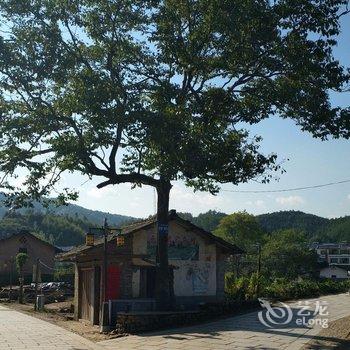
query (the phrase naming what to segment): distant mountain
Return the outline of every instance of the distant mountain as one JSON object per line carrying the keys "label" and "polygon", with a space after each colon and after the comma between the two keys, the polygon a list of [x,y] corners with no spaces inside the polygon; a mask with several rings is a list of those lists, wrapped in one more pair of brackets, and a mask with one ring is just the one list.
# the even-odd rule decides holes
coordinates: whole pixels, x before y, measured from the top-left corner
{"label": "distant mountain", "polygon": [[313,238],[313,241],[324,242],[332,242],[337,243],[346,242],[350,242],[350,216],[343,217],[334,219],[330,219],[327,225],[322,227],[315,235]]}
{"label": "distant mountain", "polygon": [[312,237],[319,231],[324,228],[329,224],[330,220],[322,217],[317,216],[312,214],[308,214],[300,211],[280,211],[271,213],[259,215],[257,217],[258,221],[263,229],[267,232],[271,232],[279,230],[289,229],[293,229],[300,230],[305,232],[307,236]]}
{"label": "distant mountain", "polygon": [[[35,202],[33,205],[33,209],[35,212],[46,213],[54,215],[59,215],[68,216],[73,218],[77,218],[88,221],[93,224],[97,226],[102,226],[105,218],[107,218],[108,224],[111,226],[119,227],[126,224],[134,221],[139,219],[130,216],[126,216],[117,214],[113,214],[106,212],[91,210],[75,204],[69,204],[66,206],[62,206],[58,207],[54,206],[49,206],[49,208],[45,208],[39,203]],[[0,214],[0,218],[4,217],[5,214],[9,209],[3,206],[1,202],[4,198],[4,195],[0,193]],[[27,212],[29,208],[17,209],[16,212],[23,214]]]}
{"label": "distant mountain", "polygon": [[111,226],[119,227],[128,223],[133,222],[140,219],[134,217],[121,215],[117,214],[113,214],[108,212],[87,209],[78,205],[72,204],[67,205],[69,206],[64,206],[56,208],[50,208],[50,212],[52,212],[57,215],[61,215],[72,216],[81,218],[85,218],[89,221],[97,225],[98,226],[102,226],[106,217],[109,225]]}
{"label": "distant mountain", "polygon": [[[57,245],[73,245],[81,243],[88,228],[92,226],[102,226],[105,216],[110,226],[119,227],[135,221],[139,219],[133,217],[87,209],[81,206],[74,204],[58,207],[52,206],[45,208],[39,203],[35,203],[32,209],[25,208],[10,212],[0,203],[0,238],[16,232],[21,229],[27,229],[35,233],[39,236]],[[287,229],[297,229],[305,232],[310,241],[329,242],[340,242],[345,241],[350,242],[350,216],[334,219],[329,219],[299,211],[281,211],[277,212],[259,215],[258,214],[257,219],[263,230],[268,233],[275,231]],[[190,213],[179,213],[183,218],[190,221],[206,230],[211,232],[215,230],[219,223],[227,214],[213,210],[194,216]],[[4,197],[0,192],[0,202]]]}
{"label": "distant mountain", "polygon": [[[329,219],[299,211],[280,211],[256,216],[261,227],[266,233],[270,233],[276,231],[288,229],[294,229],[303,231],[311,242],[319,241],[320,242],[350,242],[350,216],[334,219]],[[189,213],[180,213],[181,216],[208,231],[214,231],[221,219],[227,215],[225,213],[214,211],[210,211],[194,216]]]}

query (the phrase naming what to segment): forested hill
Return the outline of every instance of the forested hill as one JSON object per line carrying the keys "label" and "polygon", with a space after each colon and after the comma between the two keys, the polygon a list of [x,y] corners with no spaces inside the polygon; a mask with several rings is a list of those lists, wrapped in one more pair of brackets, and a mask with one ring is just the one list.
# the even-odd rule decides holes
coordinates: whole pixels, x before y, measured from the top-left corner
{"label": "forested hill", "polygon": [[[113,214],[106,212],[91,210],[78,205],[73,204],[69,204],[66,206],[62,206],[58,207],[54,206],[50,206],[49,208],[45,208],[39,203],[33,203],[33,210],[36,212],[54,215],[63,216],[68,216],[73,218],[77,218],[100,226],[103,224],[105,218],[107,218],[109,225],[118,227],[126,222],[130,222],[135,221],[135,217],[121,215],[117,214]],[[4,207],[1,202],[4,198],[4,195],[0,193],[0,214],[0,218],[2,218],[8,210],[8,208]],[[28,212],[27,208],[17,210],[18,213],[24,214]]]}
{"label": "forested hill", "polygon": [[[107,213],[99,211],[90,210],[74,204],[69,204],[68,206],[43,208],[40,204],[36,203],[32,209],[24,209],[8,212],[7,208],[0,206],[0,238],[6,237],[23,229],[27,230],[52,243],[59,246],[67,246],[81,244],[84,240],[84,236],[90,226],[102,226],[104,218],[107,217],[110,226],[120,227],[138,219],[128,216]],[[296,229],[304,232],[310,241],[329,242],[340,242],[345,241],[350,242],[350,216],[336,219],[329,219],[306,213],[299,211],[281,211],[257,216],[256,218],[262,229],[267,233],[280,230],[289,229]],[[208,231],[214,231],[222,220],[227,214],[217,211],[211,210],[194,217],[191,213],[178,213],[184,218],[203,228]]]}
{"label": "forested hill", "polygon": [[279,230],[289,229],[293,228],[294,229],[303,231],[309,236],[313,236],[319,231],[324,228],[329,224],[330,220],[328,219],[311,214],[309,214],[299,211],[278,211],[280,212],[275,212],[261,215],[257,216],[258,221],[263,229],[263,230],[267,232],[271,232]]}
{"label": "forested hill", "polygon": [[[102,227],[103,221],[100,217],[108,216],[108,213],[97,212],[96,215],[89,215],[91,221],[75,212],[59,215],[48,212],[44,212],[26,209],[28,210],[6,212],[4,216],[0,220],[0,239],[17,233],[23,230],[27,230],[42,239],[58,246],[69,246],[78,245],[84,242],[85,236],[90,227]],[[130,222],[130,217],[125,217],[125,220],[119,220],[117,225],[112,225],[119,227],[124,225]]]}
{"label": "forested hill", "polygon": [[[295,229],[304,232],[310,241],[311,242],[317,241],[322,242],[341,242],[343,241],[350,242],[350,216],[334,219],[329,219],[299,211],[281,211],[260,215],[256,217],[263,231],[267,233],[287,229]],[[206,230],[211,231],[215,230],[221,219],[227,215],[225,213],[214,211],[209,211],[193,217],[190,213],[180,213],[181,216]]]}
{"label": "forested hill", "polygon": [[27,230],[45,240],[58,246],[68,246],[80,244],[84,241],[85,235],[90,226],[102,226],[106,217],[109,225],[113,227],[119,227],[134,221],[138,219],[132,217],[92,210],[73,204],[58,207],[54,206],[49,206],[49,208],[45,208],[39,203],[34,203],[31,209],[25,208],[14,211],[11,211],[1,204],[4,196],[0,193],[0,239],[9,236],[22,230]]}

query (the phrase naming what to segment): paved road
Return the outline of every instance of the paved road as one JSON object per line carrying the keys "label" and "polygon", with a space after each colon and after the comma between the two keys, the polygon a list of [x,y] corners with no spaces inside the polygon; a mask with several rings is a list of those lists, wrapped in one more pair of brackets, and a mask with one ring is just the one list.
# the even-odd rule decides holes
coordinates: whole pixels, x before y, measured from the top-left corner
{"label": "paved road", "polygon": [[[207,350],[211,349],[224,350],[230,350],[235,349],[239,350],[264,349],[269,350],[278,349],[299,350],[308,340],[317,335],[320,330],[320,326],[310,328],[303,326],[297,326],[294,319],[286,326],[275,328],[270,328],[261,324],[258,319],[258,313],[255,312],[206,324],[139,336],[132,336],[105,341],[94,344],[75,334],[49,323],[0,306],[0,350],[102,350],[165,350]],[[342,295],[322,297],[320,300],[327,302],[329,315],[327,317],[330,321],[350,315],[350,296],[342,293]],[[293,309],[293,315],[300,309],[300,304],[290,304]],[[310,301],[310,306],[315,304],[317,298]]]}
{"label": "paved road", "polygon": [[[329,296],[318,299],[310,299],[309,307],[313,309],[317,306],[317,301],[324,302],[328,305],[327,309],[320,309],[320,314],[329,313],[328,316],[317,315],[316,319],[322,320],[315,327],[298,326],[295,322],[302,317],[297,315],[302,306],[306,306],[304,301],[300,306],[297,302],[290,305],[295,316],[288,325],[270,328],[261,324],[258,318],[258,312],[255,312],[210,323],[204,325],[181,328],[174,330],[161,332],[139,336],[131,336],[123,338],[105,341],[98,343],[108,350],[207,350],[211,349],[220,350],[249,350],[253,349],[268,350],[279,349],[298,350],[313,337],[317,336],[321,328],[320,323],[327,319],[331,321],[350,315],[350,296],[342,293],[341,295]],[[302,313],[309,313],[310,310],[303,309]],[[310,321],[310,317],[306,317],[306,321]],[[319,303],[322,308],[323,304]]]}
{"label": "paved road", "polygon": [[97,350],[97,346],[93,343],[81,337],[62,328],[38,319],[4,307],[0,306],[0,350]]}

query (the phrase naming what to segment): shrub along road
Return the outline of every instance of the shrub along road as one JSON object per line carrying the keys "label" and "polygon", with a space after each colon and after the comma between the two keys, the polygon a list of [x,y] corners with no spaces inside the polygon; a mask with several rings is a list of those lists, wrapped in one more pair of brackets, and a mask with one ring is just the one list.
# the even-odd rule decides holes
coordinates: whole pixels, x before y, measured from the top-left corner
{"label": "shrub along road", "polygon": [[[260,323],[257,312],[246,314],[196,326],[187,327],[154,333],[115,339],[101,342],[95,344],[81,337],[55,325],[4,307],[0,306],[0,349],[13,350],[45,350],[49,349],[60,350],[124,350],[128,349],[157,350],[176,350],[180,349],[193,350],[203,350],[216,349],[220,350],[245,349],[281,349],[298,350],[312,338],[323,340],[332,340],[336,344],[337,340],[318,335],[321,329],[319,325],[312,327],[297,325],[295,317],[287,325],[271,328]],[[320,317],[330,322],[350,315],[350,296],[345,294],[336,295],[321,297],[317,299],[309,299],[309,305],[313,307],[317,301],[327,302],[328,306],[326,311],[330,315]],[[289,304],[295,316],[300,307],[307,304],[303,300],[300,306],[297,302]],[[265,321],[269,320],[264,316]]]}

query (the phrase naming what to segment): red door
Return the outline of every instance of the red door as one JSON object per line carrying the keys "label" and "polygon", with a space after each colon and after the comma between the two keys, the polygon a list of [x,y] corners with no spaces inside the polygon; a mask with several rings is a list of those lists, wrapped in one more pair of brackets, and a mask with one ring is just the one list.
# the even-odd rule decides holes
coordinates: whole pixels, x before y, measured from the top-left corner
{"label": "red door", "polygon": [[109,265],[107,273],[107,286],[106,297],[106,301],[111,300],[118,299],[120,294],[120,280],[121,270],[119,266],[115,265]]}

